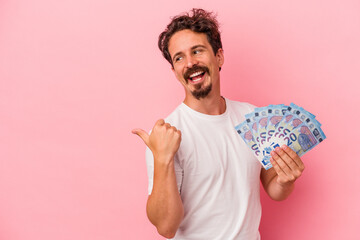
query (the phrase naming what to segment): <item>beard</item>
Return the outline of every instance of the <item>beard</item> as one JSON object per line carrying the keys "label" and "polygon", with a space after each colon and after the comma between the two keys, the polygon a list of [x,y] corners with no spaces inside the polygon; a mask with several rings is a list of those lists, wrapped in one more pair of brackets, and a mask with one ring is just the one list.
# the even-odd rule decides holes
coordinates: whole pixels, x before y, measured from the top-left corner
{"label": "beard", "polygon": [[202,85],[196,86],[196,89],[190,93],[198,100],[200,100],[200,98],[204,98],[211,92],[212,88],[212,84],[210,83],[211,84],[207,86],[203,88],[202,89]]}
{"label": "beard", "polygon": [[[211,92],[212,88],[212,83],[210,83],[210,85],[203,87],[203,83],[195,85],[195,90],[191,91],[191,94],[198,100],[200,100],[200,98],[204,98]],[[204,66],[194,65],[194,66],[186,71],[184,75],[184,78],[187,84],[189,80],[188,79],[190,75],[198,71],[202,71],[207,74],[210,75],[210,71],[209,71],[208,67]]]}

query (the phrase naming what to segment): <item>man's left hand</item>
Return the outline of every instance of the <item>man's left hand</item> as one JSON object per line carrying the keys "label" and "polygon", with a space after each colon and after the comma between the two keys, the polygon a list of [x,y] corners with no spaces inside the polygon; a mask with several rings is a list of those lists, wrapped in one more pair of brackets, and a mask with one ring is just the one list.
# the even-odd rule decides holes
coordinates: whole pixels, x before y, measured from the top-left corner
{"label": "man's left hand", "polygon": [[272,156],[270,160],[277,174],[277,183],[284,186],[294,183],[296,179],[298,179],[301,175],[304,170],[304,165],[300,158],[292,149],[285,145],[281,147],[277,147],[275,150],[271,152],[271,156]]}

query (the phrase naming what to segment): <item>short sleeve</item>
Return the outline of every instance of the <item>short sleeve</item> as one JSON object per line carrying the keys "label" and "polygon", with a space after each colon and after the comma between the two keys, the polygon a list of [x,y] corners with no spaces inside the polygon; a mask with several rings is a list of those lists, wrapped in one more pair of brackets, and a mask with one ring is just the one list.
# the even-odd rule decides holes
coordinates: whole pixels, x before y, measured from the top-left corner
{"label": "short sleeve", "polygon": [[145,152],[146,158],[147,173],[148,179],[148,194],[150,195],[152,191],[153,184],[154,166],[154,160],[153,155],[150,149],[147,146],[146,150],[146,154]]}
{"label": "short sleeve", "polygon": [[[150,195],[152,191],[153,186],[154,166],[154,160],[153,155],[150,149],[147,146],[146,151],[146,163],[147,167],[148,183],[148,194]],[[183,177],[183,170],[180,165],[178,160],[176,156],[174,160],[174,165],[176,178],[178,191],[181,192],[181,189]]]}

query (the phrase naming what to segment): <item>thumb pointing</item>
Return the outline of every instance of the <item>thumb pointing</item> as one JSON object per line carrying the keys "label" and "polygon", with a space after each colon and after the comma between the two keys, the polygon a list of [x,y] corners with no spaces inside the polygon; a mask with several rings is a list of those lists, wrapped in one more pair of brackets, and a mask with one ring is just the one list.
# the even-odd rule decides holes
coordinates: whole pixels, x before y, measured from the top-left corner
{"label": "thumb pointing", "polygon": [[133,128],[132,133],[138,135],[144,142],[148,147],[149,137],[149,136],[147,132],[142,129],[138,128],[135,129],[134,130]]}

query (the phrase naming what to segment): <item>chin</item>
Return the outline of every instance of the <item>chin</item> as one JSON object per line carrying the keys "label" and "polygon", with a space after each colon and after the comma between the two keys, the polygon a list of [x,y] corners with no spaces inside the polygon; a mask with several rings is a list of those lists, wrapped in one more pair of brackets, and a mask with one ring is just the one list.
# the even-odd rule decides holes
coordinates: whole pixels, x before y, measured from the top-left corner
{"label": "chin", "polygon": [[194,97],[198,100],[201,100],[199,99],[204,98],[208,96],[212,89],[212,84],[210,84],[210,85],[204,88],[201,88],[197,90],[195,90],[191,92]]}

